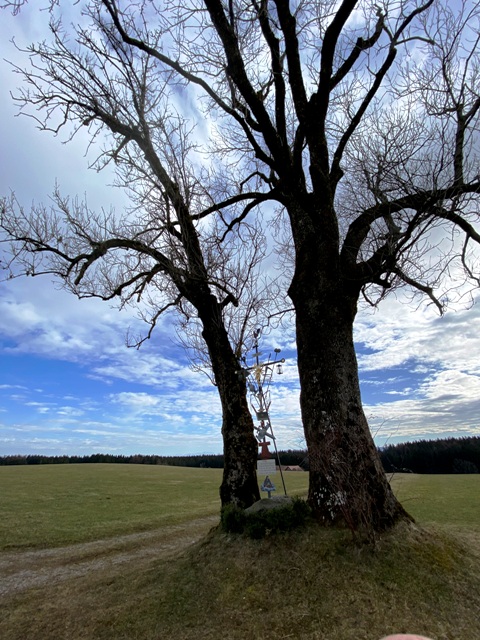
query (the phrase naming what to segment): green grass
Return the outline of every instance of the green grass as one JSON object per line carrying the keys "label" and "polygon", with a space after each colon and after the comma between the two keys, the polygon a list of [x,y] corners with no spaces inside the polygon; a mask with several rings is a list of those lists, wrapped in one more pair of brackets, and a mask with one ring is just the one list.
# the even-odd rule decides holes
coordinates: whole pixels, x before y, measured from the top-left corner
{"label": "green grass", "polygon": [[[156,528],[166,524],[177,524],[195,518],[217,513],[220,507],[218,490],[221,480],[221,470],[142,465],[80,464],[0,467],[0,513],[0,548],[52,546],[86,541]],[[480,525],[480,517],[480,475],[423,476],[410,474],[400,474],[393,477],[392,483],[396,494],[407,509],[415,518],[424,523]],[[292,495],[305,494],[308,484],[308,473],[288,472],[284,474],[288,494]],[[273,477],[279,496],[283,493],[280,474]]]}
{"label": "green grass", "polygon": [[[218,488],[221,482],[222,470],[143,465],[74,464],[0,467],[0,550],[15,547],[49,547],[110,537],[152,529],[218,513],[220,508]],[[397,496],[407,509],[419,522],[452,525],[480,526],[480,475],[429,475],[399,474],[393,477],[392,484]],[[288,494],[293,495],[305,494],[308,487],[308,473],[288,472],[284,474]],[[276,474],[273,478],[277,490],[275,495],[281,495],[283,491],[280,474]]]}
{"label": "green grass", "polygon": [[[451,540],[432,531],[428,533],[404,527],[383,539],[375,548],[353,546],[346,532],[322,531],[313,527],[301,533],[257,542],[241,540],[216,534],[172,568],[167,583],[160,576],[159,566],[138,582],[136,614],[144,601],[150,604],[144,615],[154,625],[142,627],[132,610],[123,611],[115,621],[117,638],[139,637],[151,640],[166,637],[206,639],[223,637],[222,630],[228,630],[226,636],[233,640],[294,638],[332,640],[376,640],[390,632],[417,632],[438,639],[472,640],[480,636],[478,577],[466,552]],[[156,591],[153,599],[143,598],[152,588]],[[201,583],[202,594],[196,590]]]}
{"label": "green grass", "polygon": [[[216,529],[188,551],[175,557],[125,565],[122,570],[93,573],[49,587],[30,590],[5,599],[0,607],[0,637],[4,640],[21,640],[31,637],[47,640],[157,640],[172,637],[178,640],[286,640],[377,640],[392,632],[416,632],[438,640],[475,640],[480,637],[480,514],[479,509],[480,475],[458,476],[395,475],[392,482],[396,494],[418,522],[413,526],[404,524],[378,540],[375,546],[354,544],[348,531],[310,526],[302,530],[256,541],[225,534]],[[44,540],[33,543],[41,546],[72,538],[66,523],[88,517],[110,536],[219,512],[218,486],[222,472],[161,467],[98,465],[89,468],[75,466],[18,468],[0,474],[1,486],[9,489],[0,496],[3,522],[19,520],[27,527],[26,507],[42,522]],[[285,474],[289,494],[305,492],[309,474]],[[49,529],[56,517],[65,520],[55,536]],[[79,535],[90,535],[91,528],[83,528]],[[279,475],[274,478],[279,490],[281,485]],[[64,519],[64,510],[73,512]]]}
{"label": "green grass", "polygon": [[52,546],[81,542],[152,529],[217,513],[220,507],[218,490],[221,480],[221,470],[141,465],[74,464],[70,465],[52,465],[0,467],[0,548]]}
{"label": "green grass", "polygon": [[468,475],[432,475],[401,474],[393,476],[392,483],[396,496],[413,517],[422,523],[433,523],[449,525],[460,525],[480,527],[480,474]]}
{"label": "green grass", "polygon": [[319,529],[313,526],[301,532],[258,541],[212,532],[204,541],[176,559],[154,561],[148,568],[131,568],[114,576],[97,573],[50,589],[33,591],[13,598],[0,615],[1,640],[23,640],[32,636],[44,640],[160,640],[171,637],[177,640],[281,640],[289,638],[301,640],[377,640],[390,632],[417,632],[438,640],[475,640],[480,637],[480,597],[478,586],[479,561],[452,537],[440,534],[433,529],[423,530],[404,526],[381,539],[375,548],[354,546],[346,531]]}
{"label": "green grass", "polygon": [[[12,466],[0,467],[0,550],[15,547],[50,547],[111,537],[123,534],[147,530],[219,513],[220,509],[219,491],[222,475],[222,470],[143,465],[85,464],[64,465]],[[293,495],[304,492],[308,482],[308,474],[291,472],[284,474],[287,491]],[[278,496],[283,492],[280,475],[274,476]]]}

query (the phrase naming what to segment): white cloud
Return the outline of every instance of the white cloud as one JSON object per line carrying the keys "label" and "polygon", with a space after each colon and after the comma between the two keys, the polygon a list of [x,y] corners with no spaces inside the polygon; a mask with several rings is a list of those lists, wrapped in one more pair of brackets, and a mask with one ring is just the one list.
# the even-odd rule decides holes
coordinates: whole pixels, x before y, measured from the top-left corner
{"label": "white cloud", "polygon": [[69,417],[78,417],[83,416],[85,412],[82,410],[75,407],[67,406],[63,406],[58,409],[57,412],[58,415]]}
{"label": "white cloud", "polygon": [[[442,318],[426,305],[418,308],[402,303],[402,299],[391,298],[381,304],[379,311],[374,313],[361,310],[354,335],[360,347],[359,361],[361,378],[365,378],[365,388],[372,388],[390,398],[365,407],[373,432],[380,444],[391,437],[397,440],[426,438],[480,433],[480,362],[477,355],[480,351],[480,308],[478,304],[468,309],[449,311]],[[395,381],[391,374],[397,369],[402,371]],[[376,372],[376,380],[368,378]]]}
{"label": "white cloud", "polygon": [[2,384],[0,384],[0,390],[20,389],[25,390],[26,390],[26,387],[22,385]]}
{"label": "white cloud", "polygon": [[480,434],[480,378],[457,371],[449,370],[438,372],[424,381],[416,392],[408,398],[366,407],[367,415],[371,415],[370,422],[373,432],[377,434],[379,441],[392,437],[399,439],[418,439],[432,437],[442,437],[446,435],[457,435]]}
{"label": "white cloud", "polygon": [[438,366],[458,368],[473,372],[480,371],[480,362],[476,356],[480,341],[480,305],[476,304],[469,309],[447,311],[446,316],[440,317],[430,307],[424,306],[417,308],[392,298],[385,301],[376,313],[362,311],[355,325],[355,340],[373,352],[359,355],[360,370],[371,371],[395,367],[411,361],[415,363],[415,371],[419,373],[426,372],[433,362]]}
{"label": "white cloud", "polygon": [[145,393],[144,392],[140,393],[123,392],[118,394],[112,394],[110,397],[113,403],[117,402],[132,407],[141,407],[142,409],[148,407],[157,406],[159,403],[159,398],[155,396]]}
{"label": "white cloud", "polygon": [[28,353],[78,361],[81,356],[91,358],[92,352],[97,352],[116,342],[120,347],[124,342],[124,336],[131,318],[115,310],[98,300],[78,300],[72,295],[64,291],[56,289],[48,279],[39,277],[31,279],[17,279],[12,283],[0,283],[0,331],[4,337],[10,341],[9,351],[13,353]]}

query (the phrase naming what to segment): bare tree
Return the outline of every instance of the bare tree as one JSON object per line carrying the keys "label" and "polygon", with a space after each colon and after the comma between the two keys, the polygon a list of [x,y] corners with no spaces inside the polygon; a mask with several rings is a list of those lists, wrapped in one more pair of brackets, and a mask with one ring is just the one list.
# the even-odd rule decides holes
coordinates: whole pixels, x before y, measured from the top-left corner
{"label": "bare tree", "polygon": [[[89,127],[93,140],[106,131],[109,135],[102,138],[103,150],[96,161],[98,167],[115,162],[117,182],[129,195],[131,205],[124,214],[91,211],[84,202],[63,197],[58,188],[53,195],[53,207],[40,206],[26,212],[13,196],[3,200],[0,222],[9,251],[1,265],[6,278],[55,274],[78,298],[95,297],[135,306],[149,326],[147,335],[129,336],[130,346],[138,346],[151,336],[160,316],[169,309],[176,309],[184,326],[190,325],[186,346],[199,346],[220,396],[223,415],[222,429],[225,463],[221,494],[222,504],[232,503],[247,507],[260,497],[256,476],[257,446],[243,378],[239,377],[240,355],[266,301],[266,290],[261,290],[258,271],[265,254],[265,239],[260,227],[247,223],[230,226],[230,218],[237,216],[236,206],[252,199],[252,192],[229,199],[219,185],[217,201],[213,200],[214,189],[207,191],[202,182],[210,184],[209,168],[197,157],[185,116],[171,113],[168,78],[156,78],[153,57],[123,44],[105,23],[98,21],[95,33],[78,28],[79,49],[70,49],[59,22],[52,23],[53,45],[43,47],[41,57],[44,67],[27,74],[28,81],[48,113],[38,120],[42,128],[59,131],[69,123]],[[34,98],[29,89],[18,99],[27,105]],[[44,83],[44,71],[50,79]]]}
{"label": "bare tree", "polygon": [[[213,201],[209,210],[231,231],[265,200],[273,200],[288,216],[295,256],[293,277],[288,293],[295,309],[302,415],[310,461],[309,501],[324,523],[343,521],[352,528],[385,529],[407,515],[393,495],[384,474],[362,408],[353,338],[353,325],[360,296],[374,305],[390,290],[404,285],[426,297],[443,311],[442,277],[459,274],[478,285],[471,245],[479,244],[478,218],[479,28],[479,2],[463,0],[450,7],[440,0],[388,0],[375,4],[360,0],[345,0],[335,4],[321,0],[201,0],[125,3],[114,0],[97,0],[87,5],[94,27],[107,33],[126,59],[140,53],[148,54],[155,77],[165,79],[165,93],[155,99],[173,105],[180,95],[192,108],[192,118],[209,133],[201,148],[211,154],[211,174],[201,181]],[[24,94],[24,104],[43,108],[50,117],[61,104],[63,118],[88,126],[100,115],[97,108],[81,111],[77,87],[57,83],[63,72],[64,45],[61,37],[52,50],[43,45],[29,49],[36,70],[25,73],[34,91]],[[118,155],[128,149],[137,131],[112,128],[118,137]],[[243,203],[227,220],[224,215],[228,205]],[[166,112],[162,127],[177,121]],[[79,77],[89,73],[89,59]],[[89,32],[80,32],[82,46]],[[103,101],[103,86],[96,99]],[[160,128],[157,139],[166,139]]]}

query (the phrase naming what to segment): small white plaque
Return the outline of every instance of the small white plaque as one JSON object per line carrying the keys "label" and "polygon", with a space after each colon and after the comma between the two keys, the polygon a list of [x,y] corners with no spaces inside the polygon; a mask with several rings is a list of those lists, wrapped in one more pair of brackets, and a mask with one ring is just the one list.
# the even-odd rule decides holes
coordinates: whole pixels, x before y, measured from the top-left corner
{"label": "small white plaque", "polygon": [[257,471],[258,475],[268,476],[276,473],[276,463],[275,459],[269,459],[265,460],[257,460]]}

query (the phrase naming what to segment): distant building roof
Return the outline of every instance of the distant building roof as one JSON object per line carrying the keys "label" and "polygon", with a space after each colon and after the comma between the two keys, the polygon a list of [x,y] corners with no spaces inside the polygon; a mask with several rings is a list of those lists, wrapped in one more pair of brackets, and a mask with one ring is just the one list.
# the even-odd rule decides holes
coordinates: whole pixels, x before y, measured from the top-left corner
{"label": "distant building roof", "polygon": [[281,470],[284,471],[304,471],[304,470],[301,466],[297,465],[281,465]]}

